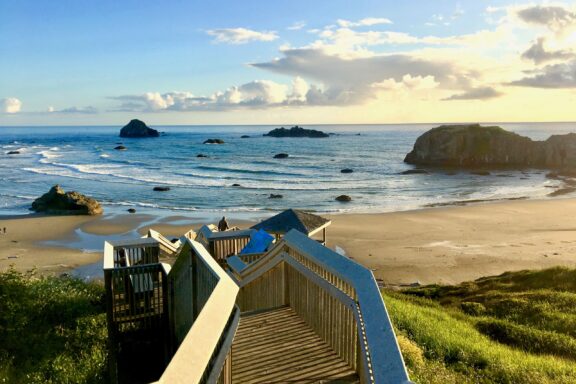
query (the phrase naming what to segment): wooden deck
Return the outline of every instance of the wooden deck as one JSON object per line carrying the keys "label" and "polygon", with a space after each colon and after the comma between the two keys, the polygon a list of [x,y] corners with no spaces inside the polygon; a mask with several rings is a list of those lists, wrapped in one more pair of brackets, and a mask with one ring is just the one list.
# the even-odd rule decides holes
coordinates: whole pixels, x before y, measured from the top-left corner
{"label": "wooden deck", "polygon": [[232,346],[232,382],[237,383],[358,383],[359,379],[356,373],[334,352],[332,348],[313,332],[299,316],[289,306],[277,309],[241,317],[239,327]]}

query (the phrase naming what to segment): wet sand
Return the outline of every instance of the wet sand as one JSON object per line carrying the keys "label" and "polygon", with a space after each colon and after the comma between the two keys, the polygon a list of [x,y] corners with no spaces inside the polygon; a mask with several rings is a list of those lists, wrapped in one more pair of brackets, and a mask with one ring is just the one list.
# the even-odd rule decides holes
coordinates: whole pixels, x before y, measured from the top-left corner
{"label": "wet sand", "polygon": [[[542,268],[558,265],[576,266],[576,198],[534,201],[509,201],[461,207],[446,207],[394,213],[337,215],[331,216],[332,224],[328,229],[328,247],[341,247],[348,256],[370,268],[382,283],[391,285],[440,283],[449,284],[514,270]],[[106,238],[136,237],[152,228],[170,237],[176,237],[191,229],[198,229],[204,222],[192,216],[174,216],[160,218],[144,214],[125,214],[96,217],[40,217],[36,216],[0,218],[0,229],[7,228],[7,234],[0,234],[0,269],[4,270],[11,265],[22,271],[35,267],[42,273],[58,273],[85,264],[97,262],[101,259],[101,252],[88,253],[64,247],[78,241],[78,232],[99,244]],[[230,219],[231,226],[247,227],[252,223]],[[42,244],[47,240],[57,240],[51,247]]]}

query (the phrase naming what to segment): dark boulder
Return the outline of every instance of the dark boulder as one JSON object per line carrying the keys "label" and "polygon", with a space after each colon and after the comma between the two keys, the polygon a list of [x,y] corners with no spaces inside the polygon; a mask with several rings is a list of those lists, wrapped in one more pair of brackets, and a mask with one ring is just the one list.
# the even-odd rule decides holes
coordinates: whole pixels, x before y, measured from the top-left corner
{"label": "dark boulder", "polygon": [[346,174],[355,172],[352,170],[354,169],[347,168],[343,169],[342,168],[340,172]]}
{"label": "dark boulder", "polygon": [[250,136],[248,135],[243,135],[240,137],[244,139],[245,138],[250,138]]}
{"label": "dark boulder", "polygon": [[274,159],[284,159],[289,157],[289,154],[285,153],[279,153],[273,156]]}
{"label": "dark boulder", "polygon": [[119,145],[114,148],[116,150],[127,150],[127,148],[126,147],[122,145]]}
{"label": "dark boulder", "polygon": [[170,189],[170,187],[162,186],[157,186],[153,188],[153,191],[163,192],[171,190]]}
{"label": "dark boulder", "polygon": [[346,195],[340,195],[335,198],[336,201],[343,202],[348,202],[352,201],[352,198],[350,196]]}
{"label": "dark boulder", "polygon": [[97,215],[102,214],[103,210],[100,204],[94,199],[77,192],[65,192],[59,185],[55,185],[48,192],[37,199],[32,204],[31,210],[44,213],[62,215]]}
{"label": "dark boulder", "polygon": [[126,212],[133,213],[131,214],[136,213],[136,209],[132,208],[130,208],[126,210],[128,211]]}
{"label": "dark boulder", "polygon": [[9,151],[8,150],[7,155],[14,155],[19,154],[22,152],[15,150],[11,150],[13,151]]}
{"label": "dark boulder", "polygon": [[225,143],[224,140],[215,138],[211,138],[204,141],[203,144],[223,144]]}
{"label": "dark boulder", "polygon": [[412,169],[408,170],[400,172],[401,175],[421,174],[429,174],[429,172],[423,169]]}
{"label": "dark boulder", "polygon": [[154,129],[150,128],[142,121],[137,119],[133,119],[125,126],[121,129],[120,133],[120,137],[129,138],[138,138],[159,137],[160,135],[158,131]]}
{"label": "dark boulder", "polygon": [[554,135],[545,141],[534,141],[529,138],[505,130],[496,126],[481,126],[477,124],[469,125],[446,125],[434,128],[421,135],[415,142],[413,150],[405,156],[405,162],[418,165],[455,166],[467,168],[490,167],[526,167],[559,168],[572,167],[576,166],[576,134]]}
{"label": "dark boulder", "polygon": [[262,136],[264,136],[280,138],[284,137],[303,138],[303,137],[310,138],[324,138],[329,137],[329,135],[321,131],[310,129],[305,129],[298,126],[294,126],[293,128],[287,129],[283,127],[274,129],[267,133]]}
{"label": "dark boulder", "polygon": [[232,184],[232,187],[240,187],[241,185],[237,183]]}
{"label": "dark boulder", "polygon": [[268,198],[271,199],[279,199],[283,198],[283,195],[279,194],[270,194]]}
{"label": "dark boulder", "polygon": [[195,157],[200,158],[207,158],[210,156],[203,154],[199,154]]}

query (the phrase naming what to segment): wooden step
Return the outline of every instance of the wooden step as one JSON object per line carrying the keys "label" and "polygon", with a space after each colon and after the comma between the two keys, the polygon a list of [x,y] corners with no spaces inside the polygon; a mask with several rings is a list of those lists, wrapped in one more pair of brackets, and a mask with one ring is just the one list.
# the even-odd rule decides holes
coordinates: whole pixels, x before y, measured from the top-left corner
{"label": "wooden step", "polygon": [[289,307],[285,307],[268,311],[241,317],[239,327],[235,337],[232,349],[232,378],[234,383],[358,383],[359,379],[356,373]]}

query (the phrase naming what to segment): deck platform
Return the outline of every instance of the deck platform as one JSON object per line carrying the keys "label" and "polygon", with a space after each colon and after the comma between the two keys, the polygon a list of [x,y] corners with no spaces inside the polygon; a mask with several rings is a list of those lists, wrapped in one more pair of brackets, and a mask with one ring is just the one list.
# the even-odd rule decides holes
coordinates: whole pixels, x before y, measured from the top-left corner
{"label": "deck platform", "polygon": [[333,350],[330,346],[326,343],[289,307],[280,308],[254,314],[241,316],[239,327],[232,346],[232,382],[237,383],[359,383],[358,375]]}

